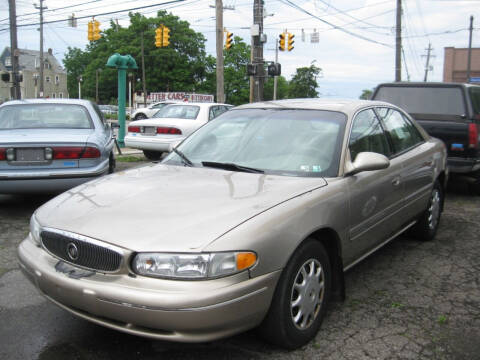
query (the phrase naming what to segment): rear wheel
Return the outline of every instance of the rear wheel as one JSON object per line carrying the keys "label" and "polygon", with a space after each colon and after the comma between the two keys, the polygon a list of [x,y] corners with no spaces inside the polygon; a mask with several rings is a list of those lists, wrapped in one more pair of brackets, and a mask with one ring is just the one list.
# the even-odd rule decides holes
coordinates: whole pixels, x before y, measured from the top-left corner
{"label": "rear wheel", "polygon": [[441,213],[442,211],[444,198],[443,195],[443,190],[439,182],[437,180],[433,187],[430,197],[429,203],[427,208],[416,224],[412,229],[412,234],[418,239],[427,241],[432,240],[435,236],[439,225]]}
{"label": "rear wheel", "polygon": [[328,254],[321,243],[313,239],[309,239],[298,248],[289,261],[280,278],[268,313],[259,329],[262,335],[267,341],[287,349],[295,349],[305,344],[315,337],[319,329],[324,316],[331,290],[331,268]]}
{"label": "rear wheel", "polygon": [[146,150],[143,150],[143,152],[146,158],[153,161],[158,160],[161,158],[162,154],[162,152]]}
{"label": "rear wheel", "polygon": [[110,174],[114,172],[115,170],[116,164],[116,160],[112,151],[109,156],[109,164],[108,173]]}
{"label": "rear wheel", "polygon": [[134,119],[137,120],[147,119],[147,116],[145,115],[146,114],[140,113],[136,115]]}

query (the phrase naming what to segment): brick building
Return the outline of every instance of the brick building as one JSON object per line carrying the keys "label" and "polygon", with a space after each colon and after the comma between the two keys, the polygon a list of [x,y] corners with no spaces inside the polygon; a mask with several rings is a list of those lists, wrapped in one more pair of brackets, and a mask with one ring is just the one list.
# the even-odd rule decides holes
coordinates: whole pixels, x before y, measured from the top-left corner
{"label": "brick building", "polygon": [[[443,82],[459,82],[466,83],[467,81],[468,48],[464,48],[444,47],[444,61]],[[480,48],[472,48],[471,53],[471,62],[470,77],[480,77]]]}

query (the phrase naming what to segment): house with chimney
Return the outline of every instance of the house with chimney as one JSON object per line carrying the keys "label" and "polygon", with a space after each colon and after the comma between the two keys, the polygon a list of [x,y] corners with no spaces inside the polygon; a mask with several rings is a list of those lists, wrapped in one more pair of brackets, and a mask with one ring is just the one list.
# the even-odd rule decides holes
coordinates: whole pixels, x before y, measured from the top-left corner
{"label": "house with chimney", "polygon": [[[21,93],[21,98],[23,99],[40,97],[40,87],[39,74],[40,66],[43,66],[44,86],[44,98],[68,98],[67,81],[67,73],[53,54],[52,48],[44,53],[44,59],[43,64],[40,64],[40,52],[35,50],[18,49],[19,57],[19,72],[23,78],[20,83]],[[11,55],[11,48],[6,46],[0,56],[0,73],[12,72]],[[0,80],[0,103],[11,99],[11,91],[12,83]]]}

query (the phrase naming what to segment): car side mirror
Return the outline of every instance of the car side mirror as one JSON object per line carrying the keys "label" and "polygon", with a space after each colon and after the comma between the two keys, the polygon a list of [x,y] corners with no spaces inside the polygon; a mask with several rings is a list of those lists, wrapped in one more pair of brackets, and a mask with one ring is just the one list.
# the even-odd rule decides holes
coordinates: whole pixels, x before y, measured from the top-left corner
{"label": "car side mirror", "polygon": [[348,162],[345,174],[348,175],[353,175],[365,171],[371,171],[389,168],[390,162],[388,158],[381,154],[372,152],[362,152],[356,155],[355,162]]}

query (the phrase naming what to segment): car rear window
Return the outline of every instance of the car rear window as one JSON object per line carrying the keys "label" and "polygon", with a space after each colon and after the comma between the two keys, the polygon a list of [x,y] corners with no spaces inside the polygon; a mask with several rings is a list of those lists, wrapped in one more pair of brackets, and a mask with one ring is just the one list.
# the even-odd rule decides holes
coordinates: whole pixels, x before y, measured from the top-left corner
{"label": "car rear window", "polygon": [[89,129],[93,127],[91,120],[85,107],[73,104],[21,104],[19,105],[11,105],[0,108],[0,130],[15,129],[53,128]]}
{"label": "car rear window", "polygon": [[156,118],[172,118],[191,119],[193,120],[197,118],[200,108],[199,106],[191,105],[168,105],[159,110],[154,116]]}
{"label": "car rear window", "polygon": [[396,87],[388,86],[381,86],[375,96],[375,100],[385,101],[398,106],[411,114],[430,114],[453,115],[462,115],[466,113],[464,100],[462,95],[462,91],[460,87],[410,87],[400,86]]}
{"label": "car rear window", "polygon": [[469,89],[469,93],[473,107],[474,113],[478,115],[479,113],[480,115],[480,87],[470,87]]}

